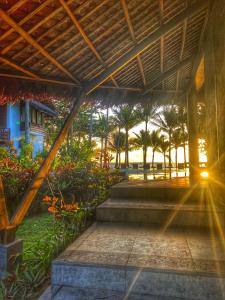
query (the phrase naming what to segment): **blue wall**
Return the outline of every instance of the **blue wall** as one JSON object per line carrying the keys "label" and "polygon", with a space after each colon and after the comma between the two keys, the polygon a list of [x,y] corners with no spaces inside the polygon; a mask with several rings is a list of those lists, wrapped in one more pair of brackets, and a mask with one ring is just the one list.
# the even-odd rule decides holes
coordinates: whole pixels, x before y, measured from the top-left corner
{"label": "blue wall", "polygon": [[[22,137],[25,137],[25,132],[20,130],[20,105],[21,104],[17,103],[15,104],[8,104],[7,111],[7,127],[10,128],[10,139],[14,141],[14,146],[17,150],[17,154],[19,154],[20,153],[19,142]],[[33,157],[35,157],[38,153],[43,151],[44,143],[44,134],[42,133],[30,131],[30,140],[33,145],[34,149],[33,153]]]}
{"label": "blue wall", "polygon": [[14,148],[15,146],[18,152],[19,146],[19,141],[21,137],[20,124],[20,104],[18,103],[14,104],[8,104],[7,109],[7,127],[10,128],[10,139],[13,140],[14,144]]}
{"label": "blue wall", "polygon": [[35,157],[38,153],[43,152],[44,144],[44,134],[31,131],[30,138],[30,140],[33,145],[33,156]]}

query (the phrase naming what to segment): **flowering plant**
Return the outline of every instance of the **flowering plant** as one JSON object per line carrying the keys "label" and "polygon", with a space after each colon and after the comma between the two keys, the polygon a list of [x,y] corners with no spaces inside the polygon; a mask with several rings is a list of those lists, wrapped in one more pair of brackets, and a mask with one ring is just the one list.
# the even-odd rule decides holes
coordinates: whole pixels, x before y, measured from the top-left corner
{"label": "flowering plant", "polygon": [[62,218],[60,217],[65,216],[66,213],[71,212],[77,212],[78,209],[79,211],[79,207],[77,203],[67,204],[65,202],[63,198],[58,198],[54,196],[50,197],[52,196],[45,195],[42,201],[48,206],[48,210],[49,212],[54,214],[56,218]]}

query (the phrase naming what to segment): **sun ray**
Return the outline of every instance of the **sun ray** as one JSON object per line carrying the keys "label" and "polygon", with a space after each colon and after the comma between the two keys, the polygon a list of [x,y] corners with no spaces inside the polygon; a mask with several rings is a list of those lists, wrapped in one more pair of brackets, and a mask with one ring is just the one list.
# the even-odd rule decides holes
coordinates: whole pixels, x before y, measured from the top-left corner
{"label": "sun ray", "polygon": [[162,227],[160,233],[161,231],[161,235],[162,234],[167,230],[169,226],[172,222],[178,213],[181,208],[189,198],[194,191],[199,185],[199,183],[195,183],[197,184],[194,184],[180,200],[177,204],[175,208],[168,217],[168,218],[165,222],[165,223]]}

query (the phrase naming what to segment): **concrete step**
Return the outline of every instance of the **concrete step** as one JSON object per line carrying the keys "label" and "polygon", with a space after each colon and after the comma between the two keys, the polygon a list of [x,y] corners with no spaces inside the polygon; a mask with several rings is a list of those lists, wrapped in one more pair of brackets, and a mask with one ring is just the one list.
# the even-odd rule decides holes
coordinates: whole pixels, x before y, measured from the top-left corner
{"label": "concrete step", "polygon": [[172,187],[174,188],[168,187],[159,188],[157,187],[148,187],[140,185],[141,186],[129,186],[116,185],[110,189],[110,197],[113,198],[136,199],[145,199],[147,200],[152,199],[156,200],[157,199],[173,201],[175,201],[179,200],[184,197],[194,201],[199,198],[199,192],[195,191],[193,194],[190,188]]}
{"label": "concrete step", "polygon": [[[196,235],[196,232],[172,231],[163,234],[159,234],[153,229],[136,225],[118,224],[96,223],[52,263],[52,300],[69,299],[93,300],[97,299],[120,300],[124,299],[137,300],[150,299],[157,300],[161,299],[212,300],[221,300],[225,291],[224,262],[225,256],[223,251],[216,242],[217,256],[218,261],[209,261],[208,258],[213,252],[208,234]],[[221,273],[216,272],[219,264]]]}
{"label": "concrete step", "polygon": [[[157,200],[127,199],[109,199],[97,207],[96,215],[97,221],[108,222],[124,222],[153,224],[162,226],[168,222],[171,225],[177,226],[194,227],[210,227],[208,216],[211,212],[210,208],[203,205],[188,203],[180,205],[180,202],[168,202]],[[218,210],[216,212],[222,226],[224,226],[225,220],[224,210]]]}

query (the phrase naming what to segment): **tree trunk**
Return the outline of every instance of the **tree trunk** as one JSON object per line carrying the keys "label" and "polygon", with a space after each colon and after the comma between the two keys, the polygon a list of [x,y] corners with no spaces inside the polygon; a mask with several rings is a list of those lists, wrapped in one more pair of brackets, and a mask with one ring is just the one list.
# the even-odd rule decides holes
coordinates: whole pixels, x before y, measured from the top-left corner
{"label": "tree trunk", "polygon": [[91,107],[90,117],[89,132],[89,143],[91,146],[92,141],[93,127],[93,107]]}
{"label": "tree trunk", "polygon": [[186,177],[186,164],[187,166],[186,159],[186,145],[184,141],[183,151],[184,153],[184,163],[185,175]]}
{"label": "tree trunk", "polygon": [[175,152],[176,158],[175,156],[176,164],[176,176],[178,176],[178,167],[177,154],[177,150],[178,152],[177,147],[175,147]]}
{"label": "tree trunk", "polygon": [[106,118],[107,122],[106,123],[105,134],[105,138],[104,153],[104,168],[107,168],[108,167],[107,160],[107,154],[108,150],[107,152],[108,144],[108,129],[109,125],[108,127],[109,113],[109,108],[107,105]]}
{"label": "tree trunk", "polygon": [[169,175],[171,180],[172,175],[172,171],[171,156],[171,133],[172,135],[171,130],[169,130]]}
{"label": "tree trunk", "polygon": [[126,144],[125,159],[125,165],[128,169],[129,165],[129,152],[128,145],[129,147],[128,142],[128,135],[129,133],[127,128],[126,131]]}
{"label": "tree trunk", "polygon": [[115,168],[118,168],[118,162],[119,152],[120,151],[116,150],[116,157]]}
{"label": "tree trunk", "polygon": [[100,166],[102,169],[103,163],[103,138],[101,138],[101,147],[100,160]]}
{"label": "tree trunk", "polygon": [[147,158],[147,148],[145,145],[143,148],[143,164],[144,170],[146,168]]}
{"label": "tree trunk", "polygon": [[153,148],[152,161],[152,166],[153,174],[153,178],[155,178],[155,174],[154,161],[155,154],[155,150]]}
{"label": "tree trunk", "polygon": [[121,166],[121,152],[119,150],[119,169]]}
{"label": "tree trunk", "polygon": [[164,153],[164,166],[165,178],[166,176],[166,153]]}

